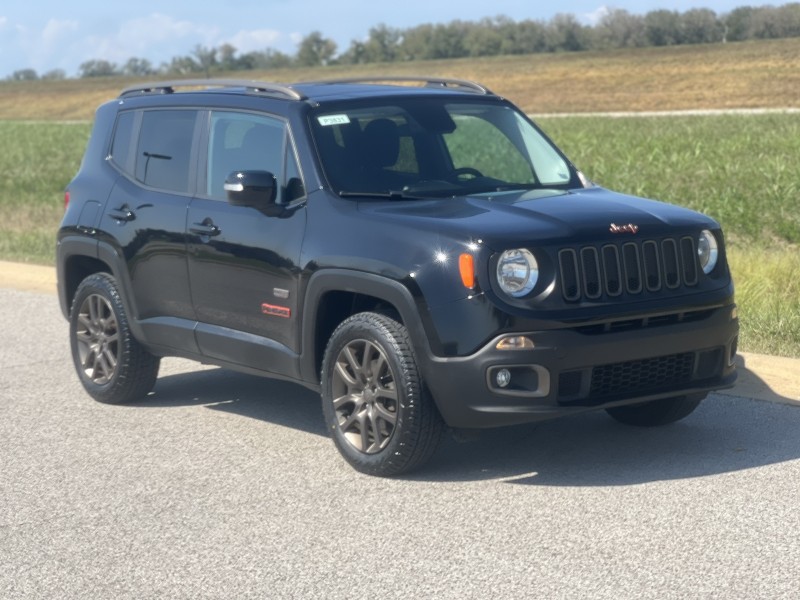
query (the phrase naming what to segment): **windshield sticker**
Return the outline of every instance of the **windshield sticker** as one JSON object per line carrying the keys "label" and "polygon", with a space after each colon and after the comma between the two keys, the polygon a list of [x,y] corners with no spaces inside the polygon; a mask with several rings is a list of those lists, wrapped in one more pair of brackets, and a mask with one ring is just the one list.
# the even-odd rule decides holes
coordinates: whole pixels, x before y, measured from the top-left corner
{"label": "windshield sticker", "polygon": [[348,124],[351,122],[348,116],[344,114],[338,115],[330,115],[322,116],[318,117],[318,121],[321,126],[328,126]]}

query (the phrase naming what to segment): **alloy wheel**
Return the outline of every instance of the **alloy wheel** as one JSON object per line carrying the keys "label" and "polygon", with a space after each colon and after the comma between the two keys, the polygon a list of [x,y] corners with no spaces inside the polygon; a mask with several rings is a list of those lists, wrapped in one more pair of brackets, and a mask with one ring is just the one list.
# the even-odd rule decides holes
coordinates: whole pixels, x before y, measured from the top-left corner
{"label": "alloy wheel", "polygon": [[80,364],[86,378],[98,385],[103,385],[111,381],[116,372],[119,356],[119,331],[117,319],[110,303],[105,297],[97,294],[91,294],[86,297],[80,306],[75,333]]}
{"label": "alloy wheel", "polygon": [[367,454],[378,453],[387,446],[393,435],[397,421],[398,395],[395,376],[381,347],[368,340],[358,339],[348,343],[338,354],[332,379],[333,407],[337,417],[338,426],[347,442],[357,450]]}

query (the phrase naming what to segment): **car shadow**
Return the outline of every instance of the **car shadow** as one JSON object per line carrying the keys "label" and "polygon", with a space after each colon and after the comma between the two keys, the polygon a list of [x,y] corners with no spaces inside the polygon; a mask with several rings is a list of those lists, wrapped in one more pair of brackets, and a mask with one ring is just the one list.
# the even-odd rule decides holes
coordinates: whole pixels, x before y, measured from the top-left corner
{"label": "car shadow", "polygon": [[200,406],[288,427],[309,433],[323,436],[327,435],[322,418],[319,395],[295,383],[239,373],[219,368],[213,368],[159,377],[153,391],[143,400],[128,406],[160,408]]}
{"label": "car shadow", "polygon": [[[460,442],[448,435],[439,450],[423,469],[401,478],[407,481],[448,482],[499,480],[515,484],[547,486],[617,486],[707,476],[750,469],[800,458],[800,407],[787,398],[785,403],[756,400],[729,394],[711,394],[693,414],[678,423],[659,428],[639,428],[620,425],[601,411],[546,422],[481,431],[473,441]],[[294,383],[262,378],[215,368],[161,377],[149,398],[133,406],[160,407],[202,406],[295,429],[310,434],[326,436],[318,394]]]}

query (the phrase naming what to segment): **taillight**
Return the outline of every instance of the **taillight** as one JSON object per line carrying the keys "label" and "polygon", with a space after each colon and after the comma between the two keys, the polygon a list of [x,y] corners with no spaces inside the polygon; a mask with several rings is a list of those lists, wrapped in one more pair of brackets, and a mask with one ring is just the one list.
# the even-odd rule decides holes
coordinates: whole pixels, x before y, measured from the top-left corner
{"label": "taillight", "polygon": [[64,208],[65,212],[68,207],[70,200],[70,192],[67,190],[64,195]]}

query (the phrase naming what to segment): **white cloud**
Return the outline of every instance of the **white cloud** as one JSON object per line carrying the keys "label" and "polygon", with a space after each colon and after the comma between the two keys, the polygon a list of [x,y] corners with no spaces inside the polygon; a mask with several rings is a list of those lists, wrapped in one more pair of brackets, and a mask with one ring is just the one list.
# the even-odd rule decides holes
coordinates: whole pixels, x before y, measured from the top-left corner
{"label": "white cloud", "polygon": [[587,25],[596,26],[606,16],[611,13],[611,9],[607,6],[604,5],[591,12],[580,14],[578,17],[581,22]]}
{"label": "white cloud", "polygon": [[256,30],[242,30],[233,35],[228,41],[240,53],[246,53],[254,51],[262,51],[269,47],[274,47],[283,40],[284,35],[279,31],[268,29],[260,29]]}
{"label": "white cloud", "polygon": [[122,23],[116,31],[89,36],[82,50],[84,56],[81,61],[90,59],[99,58],[113,62],[122,63],[133,57],[149,59],[156,64],[170,60],[173,56],[187,54],[196,45],[214,45],[219,36],[218,27],[211,25],[201,25],[190,21],[177,19],[160,13],[154,13],[145,17],[130,20]]}
{"label": "white cloud", "polygon": [[14,64],[9,66],[14,69],[33,68],[37,70],[48,69],[60,58],[75,36],[75,32],[79,30],[79,24],[73,20],[66,20],[50,19],[40,28],[32,28],[20,23],[12,23],[8,18],[2,17],[0,21],[0,31],[3,31],[6,43],[13,49]]}
{"label": "white cloud", "polygon": [[77,21],[71,20],[62,20],[50,19],[45,25],[39,37],[39,43],[41,46],[41,51],[42,55],[48,55],[57,51],[64,41],[71,38],[73,34],[79,30],[79,25]]}

